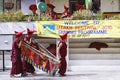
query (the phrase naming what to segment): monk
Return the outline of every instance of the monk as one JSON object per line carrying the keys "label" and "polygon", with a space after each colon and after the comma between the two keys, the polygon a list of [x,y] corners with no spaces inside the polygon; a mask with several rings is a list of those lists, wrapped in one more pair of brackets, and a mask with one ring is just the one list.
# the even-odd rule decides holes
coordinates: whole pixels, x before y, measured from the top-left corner
{"label": "monk", "polygon": [[[33,64],[28,63],[27,61],[23,60],[23,71],[26,72],[31,73],[33,75],[37,74],[35,72],[35,68],[31,65]],[[33,30],[31,30],[27,28],[27,34],[24,38],[24,41],[32,46],[33,42],[33,39],[32,34],[37,31]]]}
{"label": "monk", "polygon": [[57,14],[54,10],[55,6],[52,4],[47,4],[48,10],[47,9],[46,14],[48,18],[52,18],[53,20],[57,20]]}
{"label": "monk", "polygon": [[66,41],[67,35],[69,32],[65,33],[64,35],[60,35],[61,40],[58,44],[58,54],[60,59],[60,63],[59,72],[57,72],[61,75],[59,76],[65,76],[65,74],[67,66],[66,58],[67,54],[67,45],[65,41]]}
{"label": "monk", "polygon": [[21,55],[21,47],[20,49],[21,45],[21,39],[22,33],[25,31],[19,32],[15,31],[15,35],[16,37],[12,44],[12,54],[11,55],[12,67],[11,71],[10,76],[13,77],[18,74],[21,74],[22,78],[24,76],[27,76],[27,74],[23,72],[22,64]]}
{"label": "monk", "polygon": [[61,18],[64,18],[71,17],[71,15],[69,11],[69,7],[65,5],[64,6],[64,11],[61,16]]}

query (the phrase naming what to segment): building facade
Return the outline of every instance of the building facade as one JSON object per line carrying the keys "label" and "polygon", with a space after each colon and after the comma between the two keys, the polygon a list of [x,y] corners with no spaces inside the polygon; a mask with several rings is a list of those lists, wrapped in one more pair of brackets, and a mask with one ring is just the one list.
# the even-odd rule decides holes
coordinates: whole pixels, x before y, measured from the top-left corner
{"label": "building facade", "polygon": [[[25,13],[30,13],[29,6],[32,4],[36,4],[36,3],[41,1],[47,3],[45,4],[49,3],[54,4],[56,6],[54,10],[54,11],[58,13],[62,13],[64,9],[63,5],[64,6],[65,5],[70,6],[70,12],[72,13],[76,10],[75,3],[78,3],[82,5],[85,5],[85,0],[0,0],[0,12],[4,12],[8,11],[8,8],[7,10],[5,4],[8,3],[13,3],[13,8],[9,10],[14,10],[14,11],[20,9]],[[120,10],[120,0],[88,0],[90,3],[91,1],[90,6],[92,2],[96,2],[97,3],[99,7],[102,12],[119,12]],[[10,6],[10,4],[7,4],[7,6]]]}
{"label": "building facade", "polygon": [[[120,65],[120,61],[119,63],[120,57],[120,39],[70,39],[69,42],[69,53],[67,58],[68,62],[69,70],[77,71],[80,70],[89,70],[87,69],[93,70],[97,69],[102,70],[104,69],[109,70],[117,67],[112,67],[112,65]],[[4,4],[9,1],[10,2],[14,3],[14,5],[12,9],[10,10],[15,10],[13,11],[20,9],[25,13],[23,14],[28,14],[32,11],[29,10],[29,6],[32,4],[35,4],[40,1],[34,0],[0,0],[0,11],[3,12],[9,11],[5,8]],[[72,13],[75,9],[76,11],[75,4],[77,1],[80,3],[78,4],[84,5],[85,3],[86,2],[82,0],[41,0],[47,3],[51,3],[55,5],[56,6],[55,11],[58,13],[62,13],[64,9],[64,4],[70,6],[70,10]],[[119,12],[120,10],[119,2],[120,0],[96,0],[94,1],[98,1],[99,5],[101,11],[106,12]],[[92,49],[88,48],[89,44],[94,41],[98,41],[108,43],[110,47],[106,49],[102,49],[101,51],[97,51],[96,49]],[[51,42],[53,40],[50,40],[46,41],[46,39],[41,41],[45,41],[45,42],[42,43],[45,43],[49,41]],[[14,24],[17,26],[19,26],[15,24],[17,23]],[[30,28],[30,25],[26,25],[29,26]],[[54,40],[56,41],[55,38]],[[95,66],[96,68],[93,67]],[[3,28],[2,29],[3,31]]]}

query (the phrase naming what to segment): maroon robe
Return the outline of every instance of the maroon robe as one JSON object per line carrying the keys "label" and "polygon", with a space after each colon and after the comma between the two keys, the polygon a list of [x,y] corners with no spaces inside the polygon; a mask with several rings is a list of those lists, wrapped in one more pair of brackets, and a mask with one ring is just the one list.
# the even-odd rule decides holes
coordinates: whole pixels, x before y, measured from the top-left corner
{"label": "maroon robe", "polygon": [[23,73],[22,65],[21,56],[21,50],[18,46],[19,43],[15,40],[17,39],[15,39],[12,44],[12,51],[11,58],[12,64],[11,75]]}
{"label": "maroon robe", "polygon": [[61,18],[71,17],[71,14],[68,12],[63,12],[61,16],[63,17]]}
{"label": "maroon robe", "polygon": [[60,62],[59,73],[62,75],[64,75],[66,71],[67,65],[66,59],[65,59],[67,55],[67,46],[65,42],[60,41],[58,45],[59,48],[59,44],[63,44],[62,45],[59,52],[60,52],[60,57],[61,55]]}
{"label": "maroon robe", "polygon": [[[33,66],[31,65],[33,64],[28,63],[28,62],[24,60],[22,61],[23,63],[23,71],[26,72],[33,73],[35,70]],[[27,41],[25,42],[29,41],[28,36],[25,36],[25,40],[23,41]]]}
{"label": "maroon robe", "polygon": [[53,20],[57,20],[57,13],[53,11],[52,14],[52,18]]}

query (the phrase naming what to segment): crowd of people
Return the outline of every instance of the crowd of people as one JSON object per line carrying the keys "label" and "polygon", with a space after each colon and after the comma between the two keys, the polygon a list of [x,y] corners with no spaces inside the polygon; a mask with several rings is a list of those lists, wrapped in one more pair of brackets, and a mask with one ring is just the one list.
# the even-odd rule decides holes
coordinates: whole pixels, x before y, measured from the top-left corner
{"label": "crowd of people", "polygon": [[[27,36],[26,34],[23,38],[23,32],[25,32],[25,30],[20,32],[15,31],[15,39],[13,40],[12,49],[11,57],[12,65],[10,76],[13,77],[18,74],[21,74],[21,77],[24,77],[28,75],[27,73],[31,73],[32,75],[36,75],[34,66],[23,59],[22,60],[21,53],[21,44],[23,40],[27,43],[31,45],[34,44],[33,38],[34,39],[32,35],[35,31],[36,32],[35,30],[31,30],[27,28]],[[62,35],[59,35],[61,39],[58,45],[58,53],[57,53],[59,56],[60,63],[59,67],[59,71],[58,72],[60,76],[65,76],[67,65],[66,61],[67,51],[67,45],[66,43],[67,35],[69,32],[66,33]],[[54,53],[53,54],[54,56]]]}
{"label": "crowd of people", "polygon": [[[46,12],[40,11],[40,15],[42,16],[46,16],[48,19],[57,20],[64,18],[71,18],[72,17],[72,13],[70,11],[72,7],[67,6],[65,5],[63,6],[64,10],[62,13],[59,13],[55,12],[55,10],[56,6],[50,3],[47,3],[49,4],[45,4],[47,5],[47,9],[44,11]],[[88,10],[90,10],[94,17],[100,9],[100,7],[98,3],[93,1],[91,4],[89,4]],[[82,10],[86,9],[85,5],[82,5],[77,2],[76,4],[75,2],[75,9],[74,7],[75,11]],[[37,9],[37,8],[36,4],[33,4],[29,6],[29,10],[31,10],[33,14],[33,15],[37,15],[36,11]],[[32,19],[31,17],[30,19]],[[29,21],[29,18],[28,19]]]}
{"label": "crowd of people", "polygon": [[[48,9],[46,11],[46,15],[48,18],[52,18],[53,20],[57,20],[58,19],[57,14],[54,10],[55,6],[52,4],[47,4]],[[64,6],[64,10],[60,17],[58,18],[61,18],[70,17],[71,15],[69,11],[69,7],[65,5]]]}

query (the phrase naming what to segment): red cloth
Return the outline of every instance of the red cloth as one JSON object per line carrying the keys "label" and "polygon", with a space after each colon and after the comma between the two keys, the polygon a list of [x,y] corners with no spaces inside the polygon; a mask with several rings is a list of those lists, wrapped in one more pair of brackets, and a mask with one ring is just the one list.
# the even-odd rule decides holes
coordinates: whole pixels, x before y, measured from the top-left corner
{"label": "red cloth", "polygon": [[62,18],[69,17],[71,17],[71,14],[68,12],[63,12],[62,14]]}
{"label": "red cloth", "polygon": [[49,44],[51,45],[47,47],[47,50],[51,52],[55,57],[56,55],[56,44]]}
{"label": "red cloth", "polygon": [[37,8],[36,4],[32,4],[29,6],[29,10],[35,10],[36,12]]}
{"label": "red cloth", "polygon": [[79,9],[85,9],[84,5],[79,5],[81,4],[76,3],[76,7]]}
{"label": "red cloth", "polygon": [[61,63],[60,61],[59,73],[62,75],[64,75],[66,72],[67,67],[67,63],[65,58],[60,58]]}
{"label": "red cloth", "polygon": [[59,73],[62,75],[64,75],[66,71],[67,65],[65,57],[67,56],[67,46],[65,42],[60,41],[58,45],[58,48],[61,43],[62,45],[59,52],[60,52],[60,57],[61,55],[60,62]]}
{"label": "red cloth", "polygon": [[23,73],[22,65],[21,56],[21,50],[18,46],[19,43],[16,41],[16,38],[13,42],[12,47],[12,51],[11,58],[12,64],[11,75]]}
{"label": "red cloth", "polygon": [[[23,71],[26,72],[33,73],[35,70],[33,66],[31,65],[33,64],[28,63],[28,62],[24,60],[22,61],[23,63]],[[26,35],[24,41],[29,42],[30,40],[31,39],[27,36],[29,35]],[[29,51],[27,55],[31,56],[29,54],[29,53]],[[32,43],[31,42],[31,44],[32,44]]]}
{"label": "red cloth", "polygon": [[57,20],[57,13],[53,11],[51,17],[52,15],[52,18],[53,20]]}
{"label": "red cloth", "polygon": [[46,13],[46,15],[48,18],[52,18],[53,20],[57,20],[57,13],[53,11],[49,11],[49,9]]}
{"label": "red cloth", "polygon": [[69,7],[65,5],[64,4],[64,9],[67,10],[69,9]]}
{"label": "red cloth", "polygon": [[89,48],[97,48],[95,49],[100,50],[102,48],[107,48],[109,46],[105,43],[99,42],[92,42],[89,46]]}
{"label": "red cloth", "polygon": [[16,38],[17,37],[21,37],[23,32],[25,31],[25,30],[20,32],[14,31],[15,33]]}
{"label": "red cloth", "polygon": [[52,4],[47,4],[48,7],[52,9],[54,9],[56,7]]}
{"label": "red cloth", "polygon": [[30,30],[28,27],[27,30],[27,34],[28,34],[32,35],[35,31],[36,33],[36,30]]}
{"label": "red cloth", "polygon": [[62,40],[65,40],[66,39],[69,32],[69,31],[64,34],[62,35],[59,35]]}

